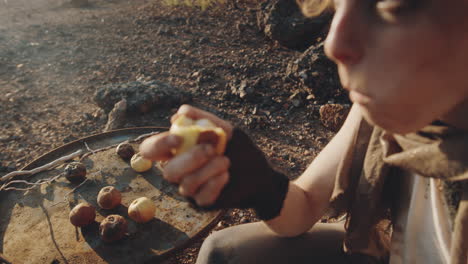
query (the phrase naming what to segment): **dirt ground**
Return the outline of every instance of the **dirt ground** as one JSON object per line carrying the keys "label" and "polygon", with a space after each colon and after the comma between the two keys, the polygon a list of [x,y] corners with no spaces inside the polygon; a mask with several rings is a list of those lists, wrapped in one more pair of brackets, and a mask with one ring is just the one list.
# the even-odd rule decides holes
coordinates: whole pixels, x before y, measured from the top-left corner
{"label": "dirt ground", "polygon": [[[106,124],[106,117],[93,101],[93,95],[96,89],[106,84],[133,81],[139,78],[163,81],[193,94],[192,104],[215,113],[246,129],[274,163],[294,178],[300,174],[334,134],[322,126],[318,117],[319,105],[307,101],[299,105],[291,103],[290,98],[297,88],[283,80],[287,64],[300,56],[301,52],[286,49],[265,38],[256,25],[256,4],[241,3],[222,5],[204,12],[191,7],[171,7],[154,0],[90,0],[91,5],[87,7],[72,7],[66,0],[0,0],[0,150],[0,176],[10,171],[19,169],[39,156],[74,139],[101,132]],[[130,118],[125,127],[156,125],[168,126],[170,117],[179,106],[175,105],[170,109],[162,109]],[[257,220],[249,210],[230,210],[214,230]],[[241,99],[231,94],[229,83],[243,81],[257,83],[256,98]],[[169,259],[167,263],[194,263],[201,243],[200,241]]]}

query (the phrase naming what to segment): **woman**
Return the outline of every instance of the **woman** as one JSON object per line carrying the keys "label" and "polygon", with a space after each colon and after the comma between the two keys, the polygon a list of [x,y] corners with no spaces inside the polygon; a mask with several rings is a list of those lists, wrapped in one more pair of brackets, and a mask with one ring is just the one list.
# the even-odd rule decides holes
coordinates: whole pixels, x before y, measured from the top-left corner
{"label": "woman", "polygon": [[[199,206],[210,208],[234,207],[255,209],[263,221],[228,228],[215,233],[205,240],[196,263],[443,263],[466,264],[468,248],[468,193],[466,183],[468,176],[468,122],[468,80],[465,76],[468,66],[468,35],[464,25],[468,24],[468,1],[421,0],[337,0],[333,2],[306,0],[301,5],[306,14],[316,14],[324,8],[334,6],[335,14],[325,45],[326,54],[337,64],[342,85],[347,89],[354,104],[342,128],[302,175],[293,182],[288,182],[287,177],[271,169],[260,153],[242,132],[232,128],[230,124],[208,113],[189,106],[182,106],[176,115],[185,114],[196,119],[208,118],[222,127],[231,137],[225,155],[216,155],[210,146],[201,145],[180,156],[172,157],[170,150],[180,144],[180,138],[166,133],[147,140],[141,145],[141,151],[148,157],[155,160],[169,160],[164,173],[165,178],[180,185],[181,194],[192,198]],[[317,222],[326,215],[337,217],[346,213],[346,223],[323,224]]]}

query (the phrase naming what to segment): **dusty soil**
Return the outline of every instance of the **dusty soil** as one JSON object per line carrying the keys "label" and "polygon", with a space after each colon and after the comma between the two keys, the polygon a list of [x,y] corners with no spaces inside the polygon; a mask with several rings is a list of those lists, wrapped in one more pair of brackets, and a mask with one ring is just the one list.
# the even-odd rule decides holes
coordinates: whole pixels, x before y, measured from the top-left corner
{"label": "dusty soil", "polygon": [[[246,129],[275,164],[294,178],[298,176],[334,134],[321,125],[318,112],[320,105],[307,101],[299,105],[292,103],[290,98],[298,89],[292,84],[284,81],[286,65],[300,56],[301,52],[286,49],[265,38],[256,26],[256,4],[241,3],[222,5],[204,12],[191,7],[168,7],[157,1],[139,0],[91,0],[91,6],[78,8],[60,0],[0,0],[0,128],[0,175],[21,168],[35,158],[69,141],[102,131],[106,123],[106,117],[92,99],[96,89],[106,84],[133,81],[139,78],[159,80],[190,92],[193,97],[192,104],[215,113]],[[160,109],[143,115],[133,116],[124,127],[145,126],[149,125],[168,126],[170,117],[179,106],[175,105],[169,109]],[[229,226],[256,220],[249,210],[231,210],[214,229],[218,230]],[[243,81],[255,86],[256,96],[242,99],[230,93],[230,84]],[[167,263],[194,263],[201,240],[170,259]]]}

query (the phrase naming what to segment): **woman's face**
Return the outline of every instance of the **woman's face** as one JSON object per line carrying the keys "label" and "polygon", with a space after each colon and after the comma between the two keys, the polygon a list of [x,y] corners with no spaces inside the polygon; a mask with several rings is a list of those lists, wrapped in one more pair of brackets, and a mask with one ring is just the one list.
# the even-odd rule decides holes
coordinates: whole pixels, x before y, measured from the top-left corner
{"label": "woman's face", "polygon": [[328,56],[337,63],[342,86],[349,91],[351,100],[360,106],[366,119],[372,123],[390,131],[401,133],[414,131],[443,116],[468,98],[468,26],[468,0],[335,0],[336,11],[325,46],[325,50]]}

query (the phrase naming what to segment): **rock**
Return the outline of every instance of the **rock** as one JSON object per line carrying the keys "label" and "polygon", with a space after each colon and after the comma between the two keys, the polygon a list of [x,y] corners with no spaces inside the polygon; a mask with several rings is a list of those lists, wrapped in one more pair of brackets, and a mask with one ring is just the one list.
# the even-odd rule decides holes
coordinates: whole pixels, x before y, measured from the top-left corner
{"label": "rock", "polygon": [[206,44],[210,42],[210,40],[206,37],[201,37],[198,41],[199,44]]}
{"label": "rock", "polygon": [[339,103],[349,103],[347,93],[341,86],[339,79],[336,65],[330,60],[326,56],[324,52],[323,43],[308,48],[299,58],[289,63],[286,70],[286,80],[294,82],[300,87],[303,92],[307,93],[306,99],[315,101],[322,104],[327,102],[332,99]]}
{"label": "rock", "polygon": [[99,121],[105,121],[107,116],[107,115],[103,109],[100,108],[98,109],[92,113],[92,116],[94,120]]}
{"label": "rock", "polygon": [[192,77],[197,78],[202,75],[202,72],[200,71],[196,71],[192,73],[191,76]]}
{"label": "rock", "polygon": [[298,92],[294,92],[289,98],[289,100],[294,107],[298,108],[302,106],[303,106],[304,102],[304,98],[307,97],[303,94],[305,93]]}
{"label": "rock", "polygon": [[192,99],[190,94],[168,84],[154,80],[147,81],[142,80],[126,83],[111,84],[100,88],[94,93],[94,101],[107,113],[111,111],[116,103],[125,98],[127,102],[127,112],[131,114],[144,113],[148,112],[154,109],[174,108],[181,104],[189,102]]}
{"label": "rock", "polygon": [[74,7],[85,7],[89,6],[89,1],[87,0],[71,0],[70,3],[71,6]]}
{"label": "rock", "polygon": [[257,13],[257,24],[260,30],[263,31],[266,36],[282,45],[292,49],[304,50],[314,43],[318,37],[324,35],[326,29],[332,18],[331,14],[326,14],[313,18],[308,18],[303,15],[295,0],[269,0],[262,3]]}
{"label": "rock", "polygon": [[83,119],[86,120],[93,120],[94,118],[92,114],[88,113],[84,113],[82,116]]}
{"label": "rock", "polygon": [[218,228],[222,229],[226,227],[226,223],[223,221],[219,221],[217,225],[217,229]]}
{"label": "rock", "polygon": [[127,100],[123,99],[116,103],[114,107],[109,114],[107,123],[104,129],[104,132],[121,128],[124,126],[126,120],[127,104]]}
{"label": "rock", "polygon": [[161,25],[156,32],[157,35],[165,35],[170,36],[174,35],[174,34],[171,29],[166,26],[162,25]]}
{"label": "rock", "polygon": [[66,136],[63,140],[62,139],[63,143],[67,143],[75,140],[78,139],[78,138],[72,135],[70,135]]}
{"label": "rock", "polygon": [[194,44],[194,40],[187,40],[182,42],[183,46],[186,46],[184,47],[189,48],[193,46]]}
{"label": "rock", "polygon": [[320,115],[320,119],[323,125],[331,130],[335,132],[339,130],[343,124],[348,114],[350,109],[350,105],[330,104],[326,104],[321,106],[319,111]]}
{"label": "rock", "polygon": [[243,80],[239,82],[239,80],[234,80],[229,84],[231,89],[231,93],[238,96],[239,98],[248,100],[252,100],[257,97],[256,88],[259,84],[258,81],[248,82],[250,81],[244,80]]}
{"label": "rock", "polygon": [[197,85],[201,85],[201,84],[209,82],[213,80],[214,76],[214,72],[206,68],[204,68],[200,70],[195,72],[191,75],[191,77],[196,79],[196,81]]}
{"label": "rock", "polygon": [[302,105],[302,101],[299,99],[292,99],[291,101],[294,107],[300,107]]}
{"label": "rock", "polygon": [[235,27],[239,34],[241,34],[246,31],[249,27],[249,25],[245,23],[237,22],[235,26]]}
{"label": "rock", "polygon": [[7,172],[8,168],[9,167],[5,166],[0,162],[0,172]]}

